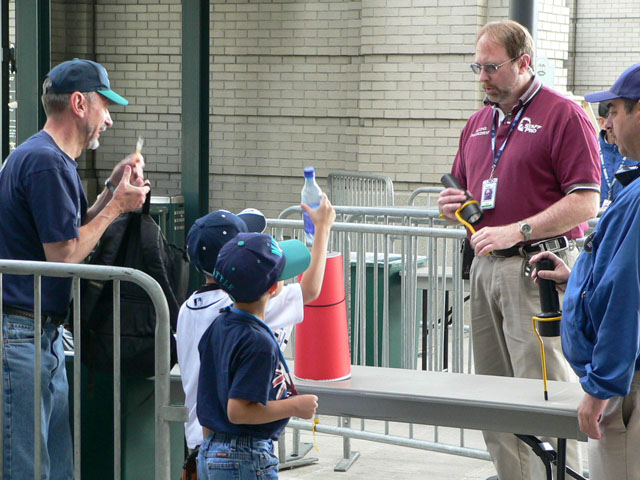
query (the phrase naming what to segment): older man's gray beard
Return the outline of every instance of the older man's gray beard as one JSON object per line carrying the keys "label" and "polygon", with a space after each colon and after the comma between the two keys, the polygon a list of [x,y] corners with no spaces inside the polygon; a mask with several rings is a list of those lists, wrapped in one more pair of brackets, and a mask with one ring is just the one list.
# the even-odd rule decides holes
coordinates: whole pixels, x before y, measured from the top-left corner
{"label": "older man's gray beard", "polygon": [[100,144],[98,139],[97,138],[92,138],[87,146],[87,149],[91,150],[95,150],[99,148]]}

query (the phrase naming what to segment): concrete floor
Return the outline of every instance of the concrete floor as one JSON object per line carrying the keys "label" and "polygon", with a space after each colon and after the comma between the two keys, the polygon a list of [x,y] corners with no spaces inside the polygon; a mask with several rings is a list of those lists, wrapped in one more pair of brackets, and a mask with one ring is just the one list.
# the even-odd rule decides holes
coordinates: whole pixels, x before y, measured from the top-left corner
{"label": "concrete floor", "polygon": [[[403,479],[450,480],[454,479],[475,480],[484,480],[495,473],[492,463],[488,461],[447,454],[391,445],[356,439],[351,439],[351,451],[360,452],[360,456],[347,472],[335,472],[334,467],[343,457],[343,445],[341,437],[325,434],[316,434],[319,451],[311,450],[306,457],[315,457],[320,460],[315,464],[290,470],[282,470],[279,475],[281,479],[334,479],[338,480],[363,479]],[[484,442],[480,432],[467,430],[465,434],[465,445],[477,449],[485,449]],[[459,436],[459,429],[439,428],[439,440],[458,446]],[[427,426],[414,426],[414,438],[429,441],[434,441],[434,428]],[[408,436],[408,425],[395,423],[390,425],[390,434],[398,436]],[[384,422],[366,420],[366,431],[384,432]],[[320,416],[320,424],[336,426],[336,418]],[[313,442],[312,432],[302,431],[300,435],[303,442]],[[287,453],[291,452],[291,434],[287,429]],[[360,422],[355,420],[351,428],[360,428]]]}

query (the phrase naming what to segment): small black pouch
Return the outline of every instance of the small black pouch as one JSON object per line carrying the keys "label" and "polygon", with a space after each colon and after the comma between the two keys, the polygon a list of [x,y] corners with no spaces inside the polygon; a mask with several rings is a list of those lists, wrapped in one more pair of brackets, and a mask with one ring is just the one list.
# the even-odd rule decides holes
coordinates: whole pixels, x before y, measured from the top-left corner
{"label": "small black pouch", "polygon": [[475,255],[474,251],[472,247],[468,238],[466,238],[462,241],[461,248],[462,258],[461,275],[463,280],[470,280],[470,271],[472,262]]}

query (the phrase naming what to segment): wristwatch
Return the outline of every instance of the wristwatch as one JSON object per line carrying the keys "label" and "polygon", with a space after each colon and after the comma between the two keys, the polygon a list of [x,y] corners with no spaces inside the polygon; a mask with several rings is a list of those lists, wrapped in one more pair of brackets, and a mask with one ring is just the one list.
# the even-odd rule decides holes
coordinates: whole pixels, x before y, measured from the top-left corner
{"label": "wristwatch", "polygon": [[524,241],[529,241],[531,238],[532,231],[532,227],[527,223],[524,221],[519,221],[518,224],[520,233],[524,236],[523,237]]}
{"label": "wristwatch", "polygon": [[112,193],[114,193],[116,186],[114,185],[113,184],[110,177],[105,181],[104,186]]}

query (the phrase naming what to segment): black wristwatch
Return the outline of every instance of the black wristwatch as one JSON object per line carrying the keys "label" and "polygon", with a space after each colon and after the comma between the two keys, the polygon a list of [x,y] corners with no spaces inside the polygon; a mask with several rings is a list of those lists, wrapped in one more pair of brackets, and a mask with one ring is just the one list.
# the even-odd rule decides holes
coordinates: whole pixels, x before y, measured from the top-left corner
{"label": "black wristwatch", "polygon": [[105,188],[106,188],[113,194],[116,188],[113,184],[110,177],[108,177],[104,184]]}

